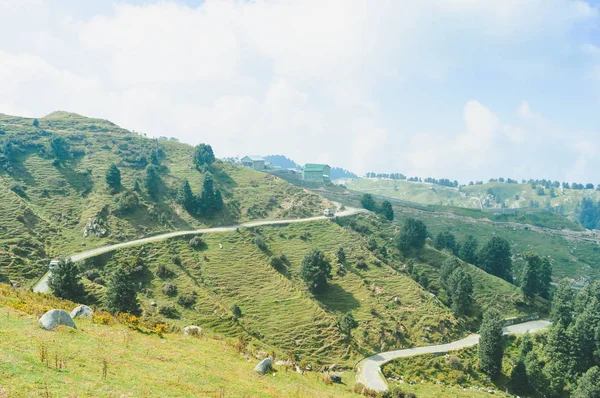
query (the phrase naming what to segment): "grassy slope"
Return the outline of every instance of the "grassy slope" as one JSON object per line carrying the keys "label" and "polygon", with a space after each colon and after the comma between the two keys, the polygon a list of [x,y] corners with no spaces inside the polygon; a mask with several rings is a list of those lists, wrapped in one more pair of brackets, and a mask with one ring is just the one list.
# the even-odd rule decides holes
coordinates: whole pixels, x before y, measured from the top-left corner
{"label": "grassy slope", "polygon": [[[0,169],[0,267],[8,269],[11,277],[18,280],[40,276],[46,265],[45,256],[63,256],[81,249],[85,243],[87,248],[173,230],[189,229],[210,225],[230,224],[249,220],[307,216],[320,213],[328,204],[318,197],[273,176],[219,162],[213,166],[212,171],[216,184],[222,191],[227,206],[224,212],[209,219],[195,219],[174,202],[173,192],[186,177],[195,193],[200,191],[202,174],[191,166],[193,147],[173,141],[153,141],[124,130],[109,122],[61,112],[57,112],[39,120],[40,128],[32,127],[32,119],[0,115],[0,143],[10,141],[19,149],[11,163],[13,170],[10,174]],[[163,150],[160,199],[157,203],[142,192],[142,207],[130,216],[119,214],[114,195],[109,194],[104,178],[107,169],[113,161],[121,168],[123,188],[132,189],[136,180],[140,182],[145,173],[143,169],[125,160],[148,155],[155,146]],[[52,134],[66,137],[78,154],[61,166],[53,167],[53,158],[44,154]],[[105,220],[109,233],[106,237],[83,237],[83,228],[88,220],[99,215]],[[16,183],[26,187],[26,194],[22,197],[10,190]]]}
{"label": "grassy slope", "polygon": [[[554,189],[557,197],[550,198],[548,189],[545,196],[538,196],[537,190],[532,189],[530,184],[489,183],[464,187],[460,191],[456,188],[445,187],[427,183],[423,183],[403,181],[396,181],[385,179],[357,179],[353,180],[345,180],[345,185],[351,190],[374,194],[420,204],[449,206],[473,209],[480,209],[482,204],[488,198],[492,207],[499,208],[503,202],[507,208],[529,208],[531,200],[538,202],[541,208],[545,207],[547,202],[550,207],[562,206],[562,214],[572,219],[576,218],[577,207],[581,202],[582,198],[589,197],[596,201],[600,200],[600,191],[588,190]],[[488,194],[489,189],[493,190],[494,194],[498,196],[500,202],[496,203],[493,196]],[[519,195],[519,200],[515,200],[515,195]]]}
{"label": "grassy slope", "polygon": [[[307,224],[300,224],[210,235],[204,237],[207,246],[200,251],[193,250],[184,239],[175,239],[142,248],[131,248],[88,262],[87,268],[97,267],[107,274],[113,268],[128,261],[132,262],[141,250],[149,270],[141,279],[144,290],[140,296],[145,309],[152,312],[150,304],[155,301],[159,307],[172,303],[178,308],[179,317],[168,322],[182,326],[196,324],[230,336],[250,335],[266,350],[294,356],[312,365],[338,363],[349,366],[362,356],[385,350],[453,340],[466,334],[465,323],[455,319],[444,304],[444,292],[438,300],[400,270],[401,264],[394,254],[389,257],[390,266],[380,262],[366,247],[366,239],[349,228],[343,228],[330,220]],[[520,291],[515,287],[474,267],[468,266],[475,283],[475,302],[470,321],[476,323],[478,315],[484,307],[496,306],[506,317],[542,309],[544,303],[538,302],[534,308],[523,305]],[[315,297],[308,292],[298,274],[302,258],[314,248],[322,249],[332,262],[334,276],[327,290]],[[428,271],[433,289],[439,288],[437,269],[446,255],[431,248],[425,248],[416,265]],[[177,285],[179,295],[194,291],[199,295],[194,309],[187,309],[177,304],[177,297],[169,297],[161,291],[165,283]],[[393,224],[380,222],[375,216],[359,216],[356,220],[372,229],[380,244],[389,240],[386,227],[393,232]],[[353,333],[353,341],[347,341],[340,333],[336,325],[337,319],[350,310],[361,325]],[[270,255],[285,254],[290,263],[281,271],[274,270],[269,263]],[[335,254],[340,246],[347,252],[346,273],[339,273]],[[154,274],[160,264],[169,266],[177,275],[163,280]],[[253,242],[258,233],[267,238],[269,253],[262,252]],[[237,303],[245,314],[239,323],[232,318],[228,307]],[[359,270],[354,266],[361,256],[368,263],[368,270]],[[89,283],[89,287],[101,301],[103,287]],[[175,255],[181,259],[181,266],[172,263]]]}
{"label": "grassy slope", "polygon": [[[462,334],[462,328],[443,304],[433,298],[410,278],[383,264],[376,266],[377,259],[365,248],[365,242],[358,234],[329,221],[293,225],[263,228],[259,231],[267,240],[270,252],[276,255],[284,253],[290,263],[279,273],[269,263],[269,255],[261,251],[253,242],[255,231],[243,231],[205,236],[206,248],[198,252],[192,250],[184,239],[173,240],[149,247],[146,255],[149,270],[154,272],[159,264],[169,264],[177,276],[164,281],[150,273],[143,280],[150,292],[142,297],[146,309],[153,300],[160,306],[177,301],[161,292],[164,282],[177,285],[180,294],[194,290],[199,294],[195,310],[189,310],[177,305],[181,319],[174,321],[182,326],[196,323],[230,335],[249,334],[264,343],[267,349],[275,349],[313,363],[341,363],[349,365],[362,356],[384,349],[422,343],[424,337],[433,341],[446,341]],[[333,266],[335,276],[326,290],[315,297],[308,292],[298,275],[301,261],[314,247],[325,251]],[[349,351],[347,342],[335,325],[339,316],[351,310],[361,325],[352,333],[355,337]],[[98,261],[94,266],[104,267],[106,271],[135,256],[138,249],[129,249],[118,252],[108,260]],[[335,254],[339,247],[344,247],[348,257],[345,276],[338,275]],[[244,314],[240,326],[232,319],[228,309],[233,304],[238,304]],[[368,270],[358,270],[353,265],[359,256],[364,257],[369,265]],[[174,253],[180,256],[182,265],[178,267],[170,260]],[[404,332],[395,334],[401,328]]]}
{"label": "grassy slope", "polygon": [[[494,235],[504,236],[511,243],[515,260],[515,269],[517,276],[522,265],[520,254],[526,251],[536,251],[542,255],[551,256],[554,272],[554,281],[564,277],[597,279],[600,275],[600,266],[597,260],[600,253],[600,246],[593,241],[593,237],[584,237],[588,234],[569,236],[569,229],[577,231],[582,228],[561,216],[550,213],[538,213],[531,215],[497,216],[474,209],[469,209],[437,206],[399,205],[395,204],[396,223],[400,224],[406,217],[415,217],[423,220],[427,225],[430,232],[434,235],[442,231],[449,230],[454,233],[460,242],[470,234],[475,236],[482,244]],[[338,187],[330,187],[316,192],[330,199],[353,205],[359,206],[360,193]],[[558,232],[531,229],[527,225],[532,225],[552,229],[564,228],[565,236],[561,236]]]}

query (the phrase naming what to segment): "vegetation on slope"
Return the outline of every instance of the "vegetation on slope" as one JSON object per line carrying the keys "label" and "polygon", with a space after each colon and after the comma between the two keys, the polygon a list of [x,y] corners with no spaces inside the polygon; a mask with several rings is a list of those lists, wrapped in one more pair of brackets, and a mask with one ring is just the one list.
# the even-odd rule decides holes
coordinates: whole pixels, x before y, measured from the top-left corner
{"label": "vegetation on slope", "polygon": [[[198,167],[194,163],[194,147],[171,140],[151,140],[125,130],[105,120],[92,119],[65,112],[56,112],[38,120],[36,127],[31,119],[0,115],[0,226],[0,273],[8,274],[11,279],[25,282],[42,274],[47,266],[47,256],[64,256],[80,250],[82,246],[93,247],[173,230],[192,229],[209,225],[231,224],[254,219],[293,218],[318,214],[330,205],[322,199],[273,176],[218,161]],[[224,201],[224,210],[198,216],[189,212],[177,201],[177,191],[186,179],[194,195],[199,195],[209,172]],[[106,176],[113,163],[119,169],[120,185],[113,183],[114,175],[107,183]]]}

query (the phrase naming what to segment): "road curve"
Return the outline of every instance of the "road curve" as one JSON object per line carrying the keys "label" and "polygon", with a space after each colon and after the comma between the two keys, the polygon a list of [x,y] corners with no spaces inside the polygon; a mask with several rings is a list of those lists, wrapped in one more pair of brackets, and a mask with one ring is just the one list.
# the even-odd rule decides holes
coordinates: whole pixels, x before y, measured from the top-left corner
{"label": "road curve", "polygon": [[[255,221],[231,226],[219,227],[185,231],[177,231],[131,241],[106,246],[73,255],[69,258],[74,262],[79,261],[123,248],[160,241],[175,237],[190,235],[227,232],[234,231],[239,228],[248,228],[252,227],[274,225],[309,222],[322,220],[330,218],[325,216],[315,216],[313,217],[293,219]],[[49,270],[36,284],[33,288],[33,292],[45,293],[49,290],[48,281],[50,274]],[[367,210],[349,207],[344,210],[336,212],[335,217],[345,217],[364,212]]]}
{"label": "road curve", "polygon": [[[395,359],[416,356],[426,354],[444,353],[478,345],[480,336],[477,334],[473,334],[463,339],[446,344],[432,346],[428,346],[385,352],[374,355],[365,359],[358,364],[357,380],[368,388],[377,391],[386,391],[388,387],[381,371],[381,366]],[[527,332],[533,333],[549,326],[550,322],[546,320],[538,320],[512,325],[504,328],[504,334],[521,334]]]}

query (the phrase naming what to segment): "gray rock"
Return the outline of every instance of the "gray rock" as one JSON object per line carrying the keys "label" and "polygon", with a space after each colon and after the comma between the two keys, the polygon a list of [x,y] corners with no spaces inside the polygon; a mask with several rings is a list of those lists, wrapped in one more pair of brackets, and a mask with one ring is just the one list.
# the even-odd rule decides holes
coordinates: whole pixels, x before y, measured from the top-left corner
{"label": "gray rock", "polygon": [[203,330],[201,327],[193,325],[185,327],[183,331],[184,335],[197,336],[198,336],[202,335],[203,331]]}
{"label": "gray rock", "polygon": [[93,310],[89,307],[85,305],[81,305],[72,310],[72,311],[70,315],[72,319],[79,317],[84,318],[88,318],[92,316]]}
{"label": "gray rock", "polygon": [[262,375],[263,375],[272,369],[272,359],[269,357],[261,361],[254,369],[254,371]]}
{"label": "gray rock", "polygon": [[331,381],[335,383],[341,383],[342,381],[342,380],[341,376],[337,375],[331,375],[330,378]]}
{"label": "gray rock", "polygon": [[44,314],[39,320],[39,325],[46,330],[51,330],[55,328],[59,325],[67,326],[76,329],[76,325],[70,315],[64,310],[53,309]]}

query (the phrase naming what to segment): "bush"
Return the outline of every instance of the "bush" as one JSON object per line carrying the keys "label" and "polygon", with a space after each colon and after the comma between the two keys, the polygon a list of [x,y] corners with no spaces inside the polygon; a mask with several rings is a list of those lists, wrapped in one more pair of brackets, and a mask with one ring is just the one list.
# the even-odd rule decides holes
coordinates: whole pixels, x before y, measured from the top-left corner
{"label": "bush", "polygon": [[21,197],[25,197],[27,196],[26,192],[27,188],[27,186],[21,184],[15,183],[16,184],[12,184],[10,188],[11,190],[12,191]]}
{"label": "bush", "polygon": [[105,284],[105,280],[103,278],[99,277],[93,280],[93,283],[104,286]]}
{"label": "bush", "polygon": [[160,307],[158,311],[161,315],[165,316],[168,318],[175,318],[179,315],[178,314],[176,307],[171,303],[165,305]]}
{"label": "bush", "polygon": [[260,236],[257,236],[254,240],[254,242],[258,248],[262,250],[262,251],[266,251],[268,250],[268,246],[266,241],[264,237]]}
{"label": "bush", "polygon": [[277,257],[273,256],[272,258],[271,256],[270,262],[271,266],[278,271],[283,269],[284,268],[284,264],[280,257]]}
{"label": "bush", "polygon": [[463,369],[463,365],[461,360],[455,355],[451,355],[449,359],[449,366],[454,369],[458,370],[462,370]]}
{"label": "bush", "polygon": [[178,291],[177,285],[169,284],[168,283],[164,285],[163,289],[163,293],[164,293],[169,296],[176,296]]}
{"label": "bush", "polygon": [[91,281],[93,281],[101,276],[98,270],[99,269],[91,269],[84,272],[85,279],[86,278]]}
{"label": "bush", "polygon": [[139,197],[137,193],[132,191],[126,191],[117,198],[117,205],[120,211],[125,214],[130,213],[134,211],[138,208],[140,203],[139,201]]}
{"label": "bush", "polygon": [[166,266],[162,264],[160,264],[157,268],[155,274],[159,277],[163,279],[170,278],[174,276],[174,272],[169,268]]}
{"label": "bush", "polygon": [[190,239],[189,244],[193,249],[198,250],[202,248],[204,244],[204,242],[201,236],[200,235],[196,235]]}
{"label": "bush", "polygon": [[237,304],[233,304],[230,309],[234,317],[237,319],[241,318],[243,316],[242,312],[240,308]]}
{"label": "bush", "polygon": [[178,299],[178,304],[184,307],[188,308],[195,304],[196,302],[196,298],[197,294],[194,292],[190,293],[189,293],[181,295]]}
{"label": "bush", "polygon": [[356,268],[363,270],[369,269],[368,268],[368,266],[365,260],[363,259],[359,259],[356,264]]}

